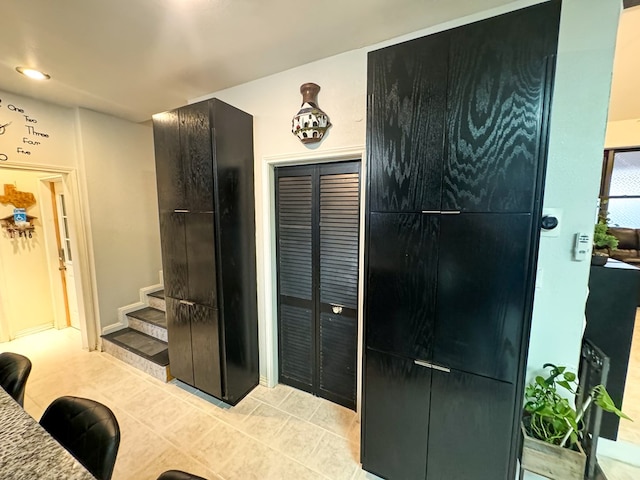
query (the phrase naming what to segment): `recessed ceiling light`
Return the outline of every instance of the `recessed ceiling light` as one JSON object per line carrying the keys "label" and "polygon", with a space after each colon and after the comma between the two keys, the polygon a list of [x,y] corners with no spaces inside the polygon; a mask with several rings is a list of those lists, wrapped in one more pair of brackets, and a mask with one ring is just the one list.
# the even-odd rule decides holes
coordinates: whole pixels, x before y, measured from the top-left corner
{"label": "recessed ceiling light", "polygon": [[20,73],[30,78],[37,80],[46,80],[50,79],[50,75],[49,75],[38,70],[25,67],[16,67],[16,70]]}

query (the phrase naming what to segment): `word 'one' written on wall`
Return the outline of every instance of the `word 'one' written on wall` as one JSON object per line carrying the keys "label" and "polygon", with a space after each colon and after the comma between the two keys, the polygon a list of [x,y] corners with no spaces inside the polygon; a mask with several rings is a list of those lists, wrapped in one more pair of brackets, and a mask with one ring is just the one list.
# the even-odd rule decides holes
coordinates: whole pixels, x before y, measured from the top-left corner
{"label": "word 'one' written on wall", "polygon": [[[38,120],[33,116],[24,108],[14,103],[7,103],[0,97],[0,162],[31,156],[42,145],[50,138],[50,134],[45,131],[38,124]],[[11,139],[9,142],[3,141],[3,137]]]}

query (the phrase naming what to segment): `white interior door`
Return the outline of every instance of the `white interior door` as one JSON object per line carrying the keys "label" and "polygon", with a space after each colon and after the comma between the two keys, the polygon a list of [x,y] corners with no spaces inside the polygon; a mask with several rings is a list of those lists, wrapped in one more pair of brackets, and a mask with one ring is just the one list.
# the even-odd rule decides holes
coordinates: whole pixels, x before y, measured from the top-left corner
{"label": "white interior door", "polygon": [[70,326],[80,330],[78,304],[74,275],[68,212],[62,182],[56,182],[55,187],[55,193],[59,235],[60,241],[60,268],[63,272],[65,276],[66,292]]}

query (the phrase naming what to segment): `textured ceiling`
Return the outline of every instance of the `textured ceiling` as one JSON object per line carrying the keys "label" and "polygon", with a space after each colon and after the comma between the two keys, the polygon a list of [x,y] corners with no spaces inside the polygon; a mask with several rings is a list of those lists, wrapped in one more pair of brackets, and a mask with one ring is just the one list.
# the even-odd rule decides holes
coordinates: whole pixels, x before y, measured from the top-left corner
{"label": "textured ceiling", "polygon": [[[187,100],[333,55],[382,41],[456,18],[510,3],[506,0],[331,0],[308,4],[281,0],[4,0],[0,17],[0,89],[67,106],[80,106],[135,121],[146,121],[152,114],[185,104]],[[637,93],[638,77],[636,70],[640,38],[640,8],[624,10],[618,44],[610,120],[640,118],[640,97]],[[33,66],[53,75],[49,82],[33,82],[14,72],[17,65]]]}
{"label": "textured ceiling", "polygon": [[[4,0],[0,17],[0,89],[68,106],[80,106],[137,121],[147,120],[154,113],[185,104],[188,99],[259,78],[316,60],[378,42],[452,19],[509,3],[509,0],[329,0],[307,4],[287,0]],[[53,79],[44,83],[29,81],[15,72],[17,65],[33,66],[50,74]]]}

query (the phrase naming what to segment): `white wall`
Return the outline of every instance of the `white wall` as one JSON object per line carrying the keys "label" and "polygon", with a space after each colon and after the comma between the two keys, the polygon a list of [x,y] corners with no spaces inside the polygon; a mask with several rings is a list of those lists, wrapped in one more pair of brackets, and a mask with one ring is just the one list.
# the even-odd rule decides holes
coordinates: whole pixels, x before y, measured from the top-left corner
{"label": "white wall", "polygon": [[606,132],[605,147],[609,149],[617,148],[640,147],[640,119],[628,119],[630,120],[614,121],[608,123]]}
{"label": "white wall", "polygon": [[98,295],[98,314],[102,329],[117,324],[117,308],[139,301],[139,288],[158,283],[161,266],[156,186],[152,131],[151,126],[136,124],[110,116],[79,108],[78,123],[80,170],[87,196],[86,217],[89,224],[90,255],[95,267],[95,288]]}
{"label": "white wall", "polygon": [[[4,194],[4,184],[15,185],[19,191],[33,193],[36,198],[36,203],[27,209],[27,214],[38,218],[34,220],[35,228],[32,238],[18,237],[11,238],[7,231],[3,229],[0,233],[0,274],[3,278],[1,283],[0,301],[3,309],[4,324],[2,329],[8,338],[12,338],[53,326],[54,320],[53,294],[50,283],[42,214],[43,199],[39,195],[39,178],[45,175],[41,172],[2,169],[0,164],[0,195]],[[13,214],[14,204],[0,204],[0,219]]]}
{"label": "white wall", "polygon": [[576,232],[592,233],[599,187],[617,27],[621,6],[620,2],[592,0],[565,0],[563,4],[553,102],[544,206],[562,209],[561,234],[557,237],[542,237],[539,250],[540,288],[536,289],[528,364],[530,370],[540,369],[547,362],[577,367],[584,321],[584,314],[590,265],[588,261],[577,262],[572,260],[572,247]]}
{"label": "white wall", "polygon": [[[73,227],[77,244],[76,259],[82,274],[80,279],[75,266],[77,286],[84,291],[81,307],[89,330],[82,335],[85,346],[95,346],[95,332],[114,323],[117,318],[117,308],[138,300],[138,291],[142,287],[158,283],[158,274],[161,269],[154,160],[151,128],[82,109],[69,109],[0,90],[0,125],[8,124],[0,133],[0,168],[41,170],[50,173],[63,173],[68,194],[75,200],[70,206],[74,218]],[[0,297],[0,321],[10,313]],[[4,275],[0,274],[0,287],[4,290]],[[4,261],[0,266],[2,274],[6,270]],[[18,148],[31,152],[27,154],[18,152]]]}
{"label": "white wall", "polygon": [[[535,368],[548,361],[576,365],[581,337],[589,262],[574,262],[571,258],[572,235],[578,231],[591,231],[595,201],[597,193],[615,38],[620,5],[616,2],[604,2],[597,0],[564,0],[554,101],[553,106],[545,204],[564,211],[561,237],[543,240],[540,247],[540,267],[543,271],[542,287],[536,290],[536,297],[529,360],[531,367]],[[273,323],[275,278],[270,266],[272,251],[268,247],[272,240],[265,237],[265,223],[270,211],[262,191],[269,185],[267,162],[270,156],[306,157],[324,152],[328,155],[344,149],[359,148],[365,143],[366,89],[366,56],[368,51],[537,3],[533,1],[518,1],[504,7],[424,30],[377,45],[321,60],[262,79],[192,100],[194,102],[215,96],[254,115],[258,270],[258,285],[261,376],[266,375],[266,326]],[[290,123],[300,104],[299,86],[311,80],[322,87],[318,100],[321,108],[330,116],[333,126],[325,140],[312,153],[290,133]]]}

